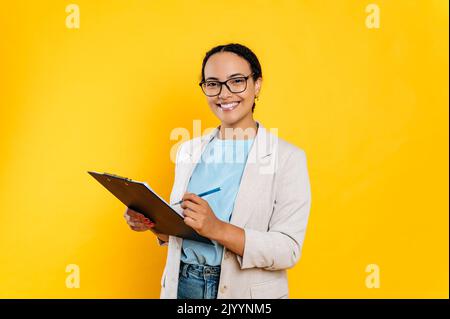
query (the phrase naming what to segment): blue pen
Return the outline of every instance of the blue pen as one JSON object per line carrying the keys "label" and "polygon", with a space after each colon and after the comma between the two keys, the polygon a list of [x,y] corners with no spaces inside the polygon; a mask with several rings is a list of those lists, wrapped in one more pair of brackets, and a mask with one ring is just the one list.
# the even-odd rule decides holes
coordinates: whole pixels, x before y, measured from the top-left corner
{"label": "blue pen", "polygon": [[[201,197],[217,192],[221,190],[221,189],[222,188],[219,187],[215,188],[211,190],[198,194],[197,196]],[[177,205],[182,203],[184,201],[182,200],[181,200],[178,202],[171,205]]]}

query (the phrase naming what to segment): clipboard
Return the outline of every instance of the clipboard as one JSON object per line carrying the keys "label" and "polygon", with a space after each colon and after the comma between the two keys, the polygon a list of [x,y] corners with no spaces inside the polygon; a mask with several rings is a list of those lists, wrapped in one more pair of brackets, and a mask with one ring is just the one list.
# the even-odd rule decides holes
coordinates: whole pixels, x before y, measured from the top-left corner
{"label": "clipboard", "polygon": [[201,242],[209,244],[213,244],[211,240],[200,235],[193,229],[184,223],[184,217],[170,206],[167,202],[149,187],[147,183],[133,180],[113,174],[87,171],[93,177],[124,204],[129,208],[141,213],[155,223],[154,230],[159,233],[170,235]]}

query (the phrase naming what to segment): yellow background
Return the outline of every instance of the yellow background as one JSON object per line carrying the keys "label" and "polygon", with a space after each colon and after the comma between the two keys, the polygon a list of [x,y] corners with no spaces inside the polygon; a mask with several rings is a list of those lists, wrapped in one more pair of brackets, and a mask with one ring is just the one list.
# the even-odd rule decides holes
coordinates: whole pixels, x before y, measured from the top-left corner
{"label": "yellow background", "polygon": [[[288,273],[292,298],[448,298],[448,159],[448,1],[372,1],[380,6],[380,29],[368,29],[365,24],[367,1],[170,1],[76,1],[80,9],[81,29],[67,29],[65,23],[67,1],[2,1],[0,10],[0,298],[61,298],[159,298],[160,280],[167,248],[158,247],[153,234],[131,232],[122,217],[125,207],[85,172],[89,170],[107,171],[147,182],[167,200],[171,190],[174,166],[168,155],[176,141],[168,138],[176,126],[192,130],[193,119],[202,119],[202,129],[218,125],[198,86],[202,57],[212,46],[232,42],[242,43],[254,50],[262,64],[264,83],[254,117],[270,128],[278,128],[279,136],[306,150],[312,187],[312,208],[301,262]],[[367,264],[380,266],[380,289],[368,289],[365,285]],[[80,289],[69,289],[65,286],[68,263],[80,266]]]}

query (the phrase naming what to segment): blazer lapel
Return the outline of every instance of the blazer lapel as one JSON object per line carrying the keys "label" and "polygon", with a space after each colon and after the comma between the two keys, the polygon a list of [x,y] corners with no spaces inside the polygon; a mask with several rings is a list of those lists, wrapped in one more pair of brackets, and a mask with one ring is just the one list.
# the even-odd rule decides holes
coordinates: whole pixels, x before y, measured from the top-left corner
{"label": "blazer lapel", "polygon": [[277,162],[276,160],[277,140],[274,135],[270,134],[258,121],[259,127],[255,140],[251,148],[246,162],[237,196],[236,197],[233,211],[230,223],[240,227],[244,227],[254,211],[254,205],[259,199],[263,195],[264,185],[267,181],[268,175],[272,175],[275,173]]}

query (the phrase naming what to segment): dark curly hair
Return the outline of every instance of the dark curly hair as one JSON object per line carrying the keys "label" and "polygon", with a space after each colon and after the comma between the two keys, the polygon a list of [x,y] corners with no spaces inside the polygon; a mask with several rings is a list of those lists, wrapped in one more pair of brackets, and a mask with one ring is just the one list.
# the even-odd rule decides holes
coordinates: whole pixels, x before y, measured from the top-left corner
{"label": "dark curly hair", "polygon": [[[255,81],[262,76],[262,71],[260,63],[258,59],[254,53],[247,47],[243,45],[235,43],[231,43],[229,44],[216,46],[207,52],[203,60],[202,66],[201,77],[202,82],[205,80],[204,71],[205,66],[209,58],[214,54],[220,52],[230,52],[234,53],[243,58],[249,63],[253,74],[253,80]],[[253,113],[256,105],[255,101],[252,108]]]}

